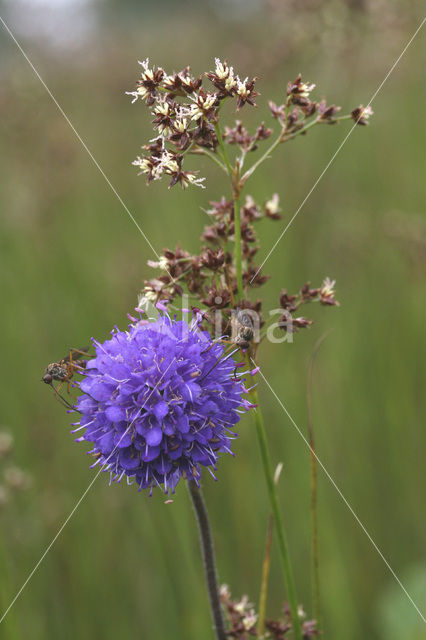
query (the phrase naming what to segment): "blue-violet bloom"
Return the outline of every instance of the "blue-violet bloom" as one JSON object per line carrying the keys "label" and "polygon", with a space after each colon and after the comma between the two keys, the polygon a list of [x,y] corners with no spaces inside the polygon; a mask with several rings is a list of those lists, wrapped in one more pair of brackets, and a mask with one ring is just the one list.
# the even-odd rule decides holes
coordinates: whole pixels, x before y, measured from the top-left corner
{"label": "blue-violet bloom", "polygon": [[76,440],[94,443],[91,452],[104,470],[110,472],[112,481],[119,481],[125,476],[136,481],[140,489],[163,485],[165,492],[173,492],[181,476],[199,482],[202,466],[215,469],[219,452],[230,452],[231,441],[236,435],[233,430],[241,415],[250,405],[242,396],[246,392],[241,377],[236,374],[237,366],[231,354],[225,355],[226,345],[213,340],[208,333],[199,329],[199,317],[190,323],[173,320],[162,314],[155,322],[139,321],[134,320],[127,331],[113,330],[112,338],[102,343],[93,340],[97,356],[88,361],[83,380],[78,384],[82,393],[77,401],[76,409],[81,415],[76,431],[85,428],[85,434]]}

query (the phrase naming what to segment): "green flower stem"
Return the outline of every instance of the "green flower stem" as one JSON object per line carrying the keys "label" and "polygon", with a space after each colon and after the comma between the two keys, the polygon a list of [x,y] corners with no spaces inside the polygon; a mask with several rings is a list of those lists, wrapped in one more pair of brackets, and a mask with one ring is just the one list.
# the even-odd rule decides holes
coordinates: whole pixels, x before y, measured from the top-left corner
{"label": "green flower stem", "polygon": [[262,576],[258,612],[258,626],[257,628],[259,637],[263,638],[265,628],[266,606],[267,602],[268,582],[270,567],[271,550],[273,526],[273,518],[271,514],[269,518],[263,565],[262,568]]}
{"label": "green flower stem", "polygon": [[213,540],[207,509],[200,489],[193,480],[188,480],[187,485],[192,502],[199,527],[201,547],[204,565],[205,575],[214,627],[217,640],[227,640],[227,635],[225,622],[220,601],[215,559]]}
{"label": "green flower stem", "polygon": [[221,168],[221,170],[228,174],[228,172],[227,168],[219,158],[215,154],[204,148],[198,147],[194,149],[189,152],[195,155],[204,155],[208,157],[214,162]]}
{"label": "green flower stem", "polygon": [[240,201],[241,187],[238,178],[238,171],[233,169],[230,163],[229,158],[223,139],[219,123],[215,123],[215,130],[218,141],[231,183],[234,209],[234,259],[236,272],[238,296],[239,301],[244,295],[243,287],[242,268],[241,226],[240,207]]}
{"label": "green flower stem", "polygon": [[329,332],[325,332],[317,341],[315,345],[309,361],[306,386],[307,402],[308,432],[310,449],[311,467],[311,503],[310,507],[311,513],[311,532],[312,594],[313,610],[314,616],[317,621],[318,630],[321,631],[322,620],[321,620],[319,564],[318,522],[317,470],[317,463],[315,449],[314,429],[312,415],[312,404],[311,393],[314,361],[317,353],[322,343],[327,336]]}
{"label": "green flower stem", "polygon": [[[281,559],[285,586],[290,608],[295,640],[303,640],[301,625],[298,613],[298,605],[292,568],[289,553],[285,529],[278,498],[277,488],[274,482],[274,474],[267,443],[266,435],[262,413],[259,406],[257,390],[255,388],[250,391],[250,401],[257,405],[254,416],[259,446],[261,457],[274,523],[277,533],[277,538]],[[247,355],[247,363],[251,368],[253,363]]]}
{"label": "green flower stem", "polygon": [[321,124],[321,122],[316,119],[314,119],[309,123],[305,125],[297,131],[287,136],[284,135],[283,142],[287,142],[285,141],[291,140],[297,136],[302,134],[304,133],[311,128],[316,125]]}
{"label": "green flower stem", "polygon": [[315,125],[319,123],[316,119],[311,122],[303,127],[298,131],[293,134],[289,134],[286,138],[285,131],[286,133],[286,126],[282,127],[280,133],[275,140],[266,151],[246,172],[240,181],[244,184],[264,161],[267,160],[278,145],[287,141],[293,138],[297,135],[302,134]]}
{"label": "green flower stem", "polygon": [[[305,125],[299,130],[287,136],[285,135],[286,127],[283,126],[278,136],[266,151],[244,174],[241,179],[241,184],[244,184],[264,161],[267,160],[278,145],[292,139],[298,135],[302,134],[314,126],[322,123],[316,118],[309,123]],[[353,116],[349,115],[340,116],[335,118],[336,121],[350,120]]]}
{"label": "green flower stem", "polygon": [[264,161],[269,158],[271,154],[275,149],[283,140],[283,134],[285,130],[285,127],[282,127],[281,131],[273,143],[271,144],[263,155],[245,172],[241,179],[241,183],[244,184],[249,178]]}
{"label": "green flower stem", "polygon": [[218,121],[214,126],[218,141],[227,170],[230,177],[232,180],[233,173],[233,169],[230,163],[226,148],[223,139],[219,123]]}
{"label": "green flower stem", "polygon": [[239,198],[234,198],[234,236],[235,240],[234,251],[234,256],[236,273],[238,294],[238,298],[242,300],[244,293],[243,289],[242,268],[242,255],[241,232],[241,227],[240,204]]}

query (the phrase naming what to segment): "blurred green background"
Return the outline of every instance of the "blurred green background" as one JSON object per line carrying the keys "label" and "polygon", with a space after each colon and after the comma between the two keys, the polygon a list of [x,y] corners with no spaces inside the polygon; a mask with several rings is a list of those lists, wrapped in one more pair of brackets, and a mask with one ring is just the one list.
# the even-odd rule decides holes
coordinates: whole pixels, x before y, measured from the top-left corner
{"label": "blurred green background", "polygon": [[[336,279],[340,309],[309,308],[316,322],[291,345],[265,345],[261,355],[265,374],[300,428],[306,432],[306,379],[309,357],[319,336],[331,329],[316,358],[313,382],[313,415],[318,455],[419,607],[425,609],[426,584],[423,429],[425,410],[424,268],[426,259],[424,79],[425,32],[420,33],[374,101],[371,127],[356,129],[265,266],[273,277],[264,289],[266,305],[275,308],[279,289],[297,290],[308,279],[317,285],[326,275]],[[0,424],[15,437],[13,461],[32,476],[32,489],[13,497],[0,510],[1,611],[5,609],[94,476],[85,457],[69,433],[69,418],[40,380],[46,364],[63,356],[68,347],[85,345],[92,335],[104,340],[114,323],[124,328],[144,279],[152,274],[145,261],[154,256],[5,29],[0,24],[1,263],[1,345]],[[421,21],[421,7],[416,2],[219,0],[207,2],[2,0],[0,13],[156,249],[178,243],[195,252],[206,217],[200,207],[228,192],[224,179],[206,161],[198,163],[208,189],[167,190],[165,182],[147,186],[130,164],[151,132],[148,114],[140,102],[132,106],[124,91],[132,89],[145,56],[170,71],[191,64],[195,74],[212,68],[214,55],[229,59],[241,75],[258,75],[261,94],[256,112],[242,111],[249,120],[268,119],[267,98],[280,103],[286,83],[300,72],[317,86],[316,95],[349,109],[366,104]],[[195,524],[185,487],[179,487],[172,505],[157,491],[151,499],[124,485],[109,488],[103,475],[89,492],[1,626],[1,639],[139,638],[188,640],[212,637]],[[325,639],[419,640],[425,638],[423,622],[327,478],[319,472],[320,572]],[[268,505],[252,420],[242,420],[235,458],[221,460],[218,484],[206,472],[204,487],[215,533],[220,577],[237,597],[246,592],[257,605]],[[285,464],[280,487],[300,601],[311,611],[310,563],[309,460],[307,448],[267,387],[260,388],[274,462]],[[261,201],[278,190],[285,220],[260,227],[264,257],[347,133],[348,125],[318,128],[279,150],[254,178],[248,191]],[[268,616],[278,617],[284,597],[278,555],[274,547]]]}

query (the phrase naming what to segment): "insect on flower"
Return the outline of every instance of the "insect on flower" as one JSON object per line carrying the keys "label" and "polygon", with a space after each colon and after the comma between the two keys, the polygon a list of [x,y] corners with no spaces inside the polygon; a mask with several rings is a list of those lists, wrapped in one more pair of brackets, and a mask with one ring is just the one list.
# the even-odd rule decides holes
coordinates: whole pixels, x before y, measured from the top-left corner
{"label": "insect on flower", "polygon": [[249,314],[244,312],[244,310],[240,310],[237,314],[235,320],[236,335],[234,341],[235,344],[242,349],[249,349],[250,344],[254,337],[254,327],[252,319]]}
{"label": "insect on flower", "polygon": [[[67,391],[70,395],[70,389],[71,381],[75,373],[84,372],[87,358],[94,357],[87,352],[87,348],[83,349],[70,349],[69,354],[57,362],[52,363],[47,365],[42,381],[51,386],[60,402],[71,408],[72,406],[59,392],[64,383],[67,383]],[[58,387],[54,387],[53,381],[57,381],[60,383]]]}

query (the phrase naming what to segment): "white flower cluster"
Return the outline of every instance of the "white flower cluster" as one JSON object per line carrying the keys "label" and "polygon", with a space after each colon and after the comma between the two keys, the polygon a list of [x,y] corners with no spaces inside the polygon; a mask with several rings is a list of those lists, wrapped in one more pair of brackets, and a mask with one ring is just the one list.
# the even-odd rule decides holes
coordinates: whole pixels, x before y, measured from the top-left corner
{"label": "white flower cluster", "polygon": [[217,102],[217,95],[210,93],[202,94],[204,93],[200,93],[193,97],[192,96],[193,103],[190,107],[189,112],[191,119],[196,121],[201,119],[207,116],[208,114],[214,107]]}
{"label": "white flower cluster", "polygon": [[302,82],[299,85],[298,89],[298,93],[301,97],[308,98],[313,89],[314,89],[316,85],[314,84],[310,84]]}
{"label": "white flower cluster", "polygon": [[154,126],[161,140],[161,150],[159,144],[146,147],[151,150],[151,155],[137,158],[133,164],[139,167],[140,171],[147,176],[148,182],[160,179],[164,174],[171,175],[170,187],[178,183],[184,188],[190,185],[202,186],[203,179],[197,177],[196,172],[182,171],[182,164],[185,153],[191,148],[198,147],[199,153],[203,148],[214,150],[218,143],[214,125],[217,120],[217,113],[222,101],[226,98],[237,98],[237,110],[246,103],[254,105],[254,97],[258,94],[254,90],[255,79],[242,81],[227,62],[215,58],[215,71],[206,73],[205,77],[214,85],[215,91],[206,91],[202,86],[203,77],[196,78],[192,76],[188,67],[177,73],[168,75],[161,67],[150,66],[148,58],[139,63],[143,68],[135,90],[126,92],[133,97],[133,103],[140,98],[150,107]]}
{"label": "white flower cluster", "polygon": [[252,603],[250,603],[248,598],[245,594],[240,601],[234,605],[234,609],[241,617],[241,621],[246,631],[249,631],[254,628],[257,622],[258,616],[254,611]]}
{"label": "white flower cluster", "polygon": [[175,154],[164,147],[157,155],[152,155],[148,157],[143,156],[139,156],[134,160],[132,164],[140,168],[140,173],[148,176],[148,182],[158,180],[162,178],[164,174],[168,175],[177,180],[171,186],[178,181],[184,189],[191,185],[198,186],[202,188],[206,187],[202,184],[206,178],[198,178],[196,173],[191,171],[182,171],[181,167]]}
{"label": "white flower cluster", "polygon": [[374,113],[370,105],[361,108],[361,117],[366,120],[368,120],[373,113]]}
{"label": "white flower cluster", "polygon": [[244,81],[241,81],[238,77],[237,82],[237,87],[236,91],[238,95],[244,98],[248,97],[250,94],[250,90],[247,86],[248,81],[248,77],[246,77]]}
{"label": "white flower cluster", "polygon": [[336,283],[336,280],[332,280],[328,277],[326,277],[323,282],[321,286],[320,292],[322,296],[326,297],[329,296],[334,296],[335,292],[334,288]]}
{"label": "white flower cluster", "polygon": [[239,81],[238,75],[235,79],[234,74],[233,67],[228,66],[227,62],[221,62],[220,58],[215,58],[215,73],[218,78],[223,81],[225,86],[226,90],[230,91],[236,87]]}
{"label": "white flower cluster", "polygon": [[270,213],[274,215],[280,213],[281,211],[279,200],[279,196],[277,193],[273,194],[272,198],[267,201],[266,202],[264,206],[265,210],[267,209]]}

